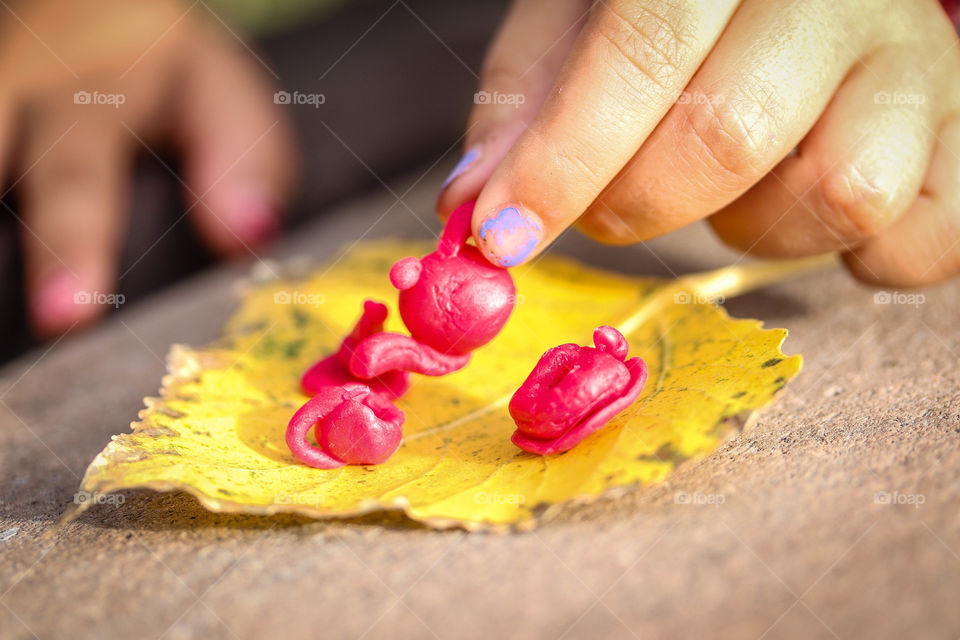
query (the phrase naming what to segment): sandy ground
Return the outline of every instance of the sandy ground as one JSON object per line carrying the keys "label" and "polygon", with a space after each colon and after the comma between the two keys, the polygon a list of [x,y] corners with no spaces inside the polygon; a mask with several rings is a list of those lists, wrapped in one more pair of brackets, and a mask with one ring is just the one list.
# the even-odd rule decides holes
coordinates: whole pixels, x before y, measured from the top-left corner
{"label": "sandy ground", "polygon": [[[65,528],[55,528],[87,464],[114,433],[125,431],[146,396],[156,392],[170,342],[201,344],[213,338],[235,302],[232,282],[250,267],[226,266],[121,312],[101,326],[21,359],[0,375],[0,638],[144,638],[311,638],[504,637],[957,638],[960,634],[960,337],[960,282],[924,290],[922,304],[875,304],[873,291],[858,287],[840,271],[822,273],[727,302],[730,313],[790,329],[785,351],[806,356],[805,370],[748,433],[734,437],[711,456],[685,464],[663,485],[632,490],[624,497],[561,510],[534,532],[502,535],[427,530],[396,515],[335,522],[209,515],[186,495],[127,492],[122,505],[102,504]],[[301,254],[322,262],[372,226],[371,236],[428,234],[410,210],[435,229],[431,203],[440,172],[419,183],[393,185],[397,195],[414,186],[401,205],[385,190],[341,208],[275,251],[278,260]],[[557,249],[604,266],[660,275],[711,268],[733,260],[700,226],[645,246],[602,250],[571,233]],[[676,493],[699,494],[707,504],[677,504]]]}

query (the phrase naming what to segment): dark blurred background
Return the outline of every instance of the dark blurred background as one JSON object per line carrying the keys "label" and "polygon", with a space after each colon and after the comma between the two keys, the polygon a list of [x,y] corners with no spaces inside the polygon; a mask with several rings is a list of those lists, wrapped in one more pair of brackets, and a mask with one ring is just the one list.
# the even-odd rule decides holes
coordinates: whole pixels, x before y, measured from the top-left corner
{"label": "dark blurred background", "polygon": [[[324,94],[324,105],[288,105],[302,156],[300,189],[285,221],[285,234],[336,202],[394,177],[398,173],[448,155],[451,161],[460,154],[460,143],[485,48],[507,5],[507,0],[404,0],[352,0],[318,11],[303,11],[285,24],[269,24],[269,33],[250,37],[250,46],[277,77],[283,90]],[[204,268],[215,260],[182,217],[186,207],[178,181],[163,164],[177,170],[177,156],[161,153],[162,162],[145,153],[137,162],[128,233],[123,252],[117,293],[123,294],[127,304]],[[0,363],[39,344],[28,328],[25,315],[20,236],[22,232],[14,216],[0,213]],[[4,198],[13,211],[18,209],[16,189]],[[236,13],[255,24],[256,17]]]}

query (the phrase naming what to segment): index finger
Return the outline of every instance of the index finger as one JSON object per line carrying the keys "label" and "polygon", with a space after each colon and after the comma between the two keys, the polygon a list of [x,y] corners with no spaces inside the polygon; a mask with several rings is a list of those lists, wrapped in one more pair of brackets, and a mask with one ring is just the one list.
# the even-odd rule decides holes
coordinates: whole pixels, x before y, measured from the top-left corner
{"label": "index finger", "polygon": [[677,99],[718,38],[738,4],[737,0],[718,0],[708,3],[685,0],[608,0],[596,4],[541,111],[494,172],[479,196],[472,224],[478,246],[493,263],[509,268],[535,256],[579,217],[636,152]]}

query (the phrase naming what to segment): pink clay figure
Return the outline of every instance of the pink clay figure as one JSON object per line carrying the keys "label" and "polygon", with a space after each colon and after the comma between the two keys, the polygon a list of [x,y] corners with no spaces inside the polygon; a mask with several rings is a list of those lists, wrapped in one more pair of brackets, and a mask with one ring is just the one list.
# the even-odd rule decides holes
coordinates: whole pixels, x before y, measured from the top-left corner
{"label": "pink clay figure", "polygon": [[350,373],[350,362],[357,345],[364,339],[383,332],[383,325],[388,313],[387,307],[383,303],[367,300],[364,304],[363,313],[352,332],[344,339],[338,351],[334,354],[322,359],[305,372],[301,379],[301,388],[304,393],[311,396],[330,386],[337,386],[350,382],[363,382],[375,392],[380,393],[391,399],[401,397],[410,386],[410,374],[398,367],[393,367],[374,374],[362,376],[362,380]]}
{"label": "pink clay figure", "polygon": [[473,246],[467,245],[474,203],[468,202],[456,209],[449,218],[435,251],[421,258],[406,257],[394,264],[390,272],[391,283],[399,290],[399,309],[401,318],[412,336],[387,333],[370,340],[364,340],[358,345],[350,362],[350,370],[356,377],[379,376],[393,368],[435,376],[451,373],[467,365],[471,351],[487,343],[500,332],[513,310],[516,294],[514,283],[507,270],[493,265]]}
{"label": "pink clay figure", "polygon": [[646,365],[639,356],[626,360],[628,345],[623,335],[613,327],[601,326],[594,331],[594,347],[566,344],[551,348],[542,356],[530,374],[511,399],[508,409],[518,427],[511,440],[523,450],[540,455],[550,455],[571,449],[592,433],[606,425],[612,418],[631,405],[641,392],[647,377]]}
{"label": "pink clay figure", "polygon": [[350,371],[359,378],[383,378],[400,370],[431,376],[441,376],[464,367],[469,361],[471,355],[449,355],[438,351],[407,336],[401,334],[384,332],[366,338],[350,360]]}
{"label": "pink clay figure", "polygon": [[[394,264],[390,273],[391,282],[399,291],[399,312],[411,336],[382,331],[388,310],[381,302],[365,301],[364,312],[352,333],[344,339],[338,351],[311,367],[301,378],[301,388],[314,397],[298,410],[287,426],[286,442],[297,459],[313,467],[329,469],[349,464],[376,464],[387,460],[399,447],[405,415],[391,403],[409,389],[411,372],[436,377],[462,369],[469,361],[471,351],[489,342],[503,327],[512,312],[516,296],[514,282],[507,271],[488,262],[476,248],[467,244],[474,202],[457,207],[446,224],[436,251],[421,259],[406,257]],[[314,427],[319,448],[306,442],[306,434]]]}
{"label": "pink clay figure", "polygon": [[[372,392],[370,387],[356,382],[348,382],[339,386],[324,387],[295,413],[286,430],[286,443],[295,457],[309,466],[322,469],[333,469],[349,464],[368,465],[381,463],[390,458],[400,445],[405,414],[381,394]],[[312,446],[305,437],[313,427],[319,447]]]}

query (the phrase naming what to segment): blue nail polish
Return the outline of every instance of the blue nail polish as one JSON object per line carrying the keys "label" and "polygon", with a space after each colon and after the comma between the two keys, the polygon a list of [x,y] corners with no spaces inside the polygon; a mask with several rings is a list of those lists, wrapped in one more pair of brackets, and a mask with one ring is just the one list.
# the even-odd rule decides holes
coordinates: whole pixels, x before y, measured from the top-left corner
{"label": "blue nail polish", "polygon": [[468,169],[479,156],[479,150],[475,148],[468,150],[455,166],[451,172],[441,185],[441,190],[445,189],[451,182]]}
{"label": "blue nail polish", "polygon": [[542,226],[532,214],[523,213],[518,207],[510,206],[501,209],[494,215],[489,217],[480,225],[479,236],[486,254],[501,266],[506,267],[516,266],[529,256],[541,239]]}

